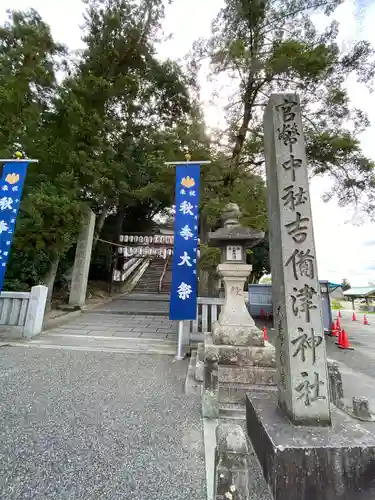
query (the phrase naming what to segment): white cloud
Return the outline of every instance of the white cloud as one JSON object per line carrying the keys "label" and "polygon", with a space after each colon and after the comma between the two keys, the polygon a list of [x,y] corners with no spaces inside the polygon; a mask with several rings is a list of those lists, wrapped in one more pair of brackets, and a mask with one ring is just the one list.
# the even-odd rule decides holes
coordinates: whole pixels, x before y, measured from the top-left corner
{"label": "white cloud", "polygon": [[[373,235],[374,225],[367,223],[359,227],[344,222],[353,217],[353,212],[340,208],[333,202],[324,205],[320,197],[329,185],[325,179],[314,179],[311,186],[311,194],[317,255],[320,279],[338,281],[345,277],[356,285],[366,285],[369,279],[375,279],[375,260],[373,248],[368,242],[375,239]],[[211,21],[223,4],[223,0],[175,0],[173,4],[168,8],[164,28],[166,34],[172,33],[173,37],[159,48],[160,57],[182,58],[190,49],[192,44],[198,37],[207,36],[210,32]],[[14,9],[24,10],[32,5],[50,25],[56,39],[66,44],[72,49],[82,48],[80,27],[83,22],[83,4],[77,0],[67,0],[55,3],[50,0],[9,0],[9,5]],[[354,40],[364,38],[375,44],[375,32],[373,26],[375,15],[375,4],[362,0],[348,0],[334,13],[340,24],[340,37],[342,49],[347,49]],[[216,100],[214,105],[209,104],[213,87],[206,75],[202,75],[201,81],[202,87],[201,97],[204,103],[207,120],[212,127],[223,123],[223,117],[220,108],[220,101]],[[350,81],[348,88],[354,104],[367,112],[372,123],[375,124],[375,97],[354,81]],[[361,136],[364,151],[367,156],[374,157],[373,142],[374,126]],[[221,88],[222,95],[221,102],[225,102],[230,89]],[[5,18],[5,8],[0,13],[0,22]]]}
{"label": "white cloud", "polygon": [[38,11],[44,21],[50,25],[55,39],[61,43],[68,45],[70,49],[74,50],[82,48],[83,44],[81,40],[81,28],[83,21],[83,3],[79,0],[65,0],[62,2],[56,2],[49,0],[8,0],[8,7],[1,6],[0,11],[0,22],[2,22],[7,18],[6,9],[25,11],[32,8]]}
{"label": "white cloud", "polygon": [[212,20],[224,2],[221,0],[189,0],[188,2],[184,0],[175,0],[166,10],[166,16],[163,27],[166,35],[172,34],[172,38],[168,41],[163,43],[159,50],[159,54],[163,57],[168,57],[176,59],[181,58],[191,50],[192,44],[197,38],[208,36],[210,33]]}
{"label": "white cloud", "polygon": [[[366,222],[366,218],[356,216],[353,210],[338,207],[334,200],[326,204],[321,201],[321,196],[329,186],[329,182],[325,179],[314,179],[311,185],[311,195],[317,255],[320,279],[326,279],[336,282],[344,278],[348,278],[352,285],[367,285],[368,281],[375,278],[375,267],[374,246],[368,245],[374,228],[373,224]],[[339,39],[342,50],[348,50],[356,40],[365,39],[375,45],[375,33],[370,22],[371,14],[375,15],[375,4],[368,8],[365,16],[362,8],[361,24],[356,21],[358,10],[355,0],[348,0],[336,10],[335,17],[340,23]],[[375,124],[375,98],[364,86],[352,79],[346,83],[352,102],[355,106],[366,111],[372,124]],[[374,150],[372,146],[374,130],[373,125],[360,137],[364,153],[370,157],[374,158]],[[364,221],[363,225],[357,226],[346,222],[351,219]]]}
{"label": "white cloud", "polygon": [[[319,278],[339,283],[343,278],[348,278],[352,285],[366,285],[370,279],[375,279],[375,235],[373,231],[373,225],[366,223],[359,226],[345,222],[352,218],[354,212],[338,207],[335,202],[323,203],[321,197],[327,187],[325,179],[315,179],[311,186],[311,198],[317,258],[318,262]],[[373,240],[374,246],[367,244]]]}

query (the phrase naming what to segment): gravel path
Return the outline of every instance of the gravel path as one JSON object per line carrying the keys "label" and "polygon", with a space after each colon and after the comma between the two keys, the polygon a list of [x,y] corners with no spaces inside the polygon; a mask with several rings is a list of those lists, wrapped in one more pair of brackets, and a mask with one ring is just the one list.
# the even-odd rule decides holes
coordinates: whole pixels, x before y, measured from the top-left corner
{"label": "gravel path", "polygon": [[172,359],[164,356],[139,355],[4,347],[0,351],[0,412],[0,499],[5,500],[57,499],[114,500],[200,500],[205,498],[204,455],[201,423],[198,402],[191,397],[184,396],[182,389],[187,367],[185,362],[174,363]]}

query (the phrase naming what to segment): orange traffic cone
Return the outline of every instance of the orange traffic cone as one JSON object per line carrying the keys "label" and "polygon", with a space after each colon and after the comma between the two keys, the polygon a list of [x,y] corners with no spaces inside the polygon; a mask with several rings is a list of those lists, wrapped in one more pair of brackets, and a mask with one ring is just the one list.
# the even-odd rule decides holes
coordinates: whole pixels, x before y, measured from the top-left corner
{"label": "orange traffic cone", "polygon": [[338,339],[336,343],[336,345],[341,346],[342,342],[342,330],[338,330]]}
{"label": "orange traffic cone", "polygon": [[364,314],[364,325],[369,325],[369,324],[366,314]]}
{"label": "orange traffic cone", "polygon": [[261,308],[260,313],[260,318],[264,318],[264,310],[265,309]]}
{"label": "orange traffic cone", "polygon": [[334,337],[338,336],[337,335],[336,327],[335,322],[332,322],[331,335]]}
{"label": "orange traffic cone", "polygon": [[352,321],[356,321],[356,318],[355,311],[353,311],[352,316]]}
{"label": "orange traffic cone", "polygon": [[338,331],[342,329],[341,328],[340,320],[338,317],[336,320],[336,328]]}
{"label": "orange traffic cone", "polygon": [[339,344],[339,348],[347,350],[353,350],[353,349],[350,345],[349,341],[348,336],[345,330],[343,330],[341,336],[341,343]]}
{"label": "orange traffic cone", "polygon": [[338,313],[338,318],[342,318],[341,310],[339,310]]}
{"label": "orange traffic cone", "polygon": [[263,332],[264,340],[267,341],[268,341],[267,330],[265,326],[264,325]]}

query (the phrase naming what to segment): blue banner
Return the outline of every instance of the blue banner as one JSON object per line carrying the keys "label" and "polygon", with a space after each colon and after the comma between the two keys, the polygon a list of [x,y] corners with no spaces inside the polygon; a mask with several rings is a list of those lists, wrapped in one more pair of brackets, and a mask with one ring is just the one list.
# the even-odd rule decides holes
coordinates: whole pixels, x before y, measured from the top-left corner
{"label": "blue banner", "polygon": [[198,212],[200,188],[200,164],[186,164],[176,166],[176,209],[174,233],[174,248],[172,274],[172,281],[169,318],[172,320],[196,320],[197,294],[197,258],[198,236]]}
{"label": "blue banner", "polygon": [[28,162],[13,162],[5,163],[3,167],[0,183],[0,273],[0,291],[2,291],[6,268],[12,243],[14,230],[17,217],[27,170]]}

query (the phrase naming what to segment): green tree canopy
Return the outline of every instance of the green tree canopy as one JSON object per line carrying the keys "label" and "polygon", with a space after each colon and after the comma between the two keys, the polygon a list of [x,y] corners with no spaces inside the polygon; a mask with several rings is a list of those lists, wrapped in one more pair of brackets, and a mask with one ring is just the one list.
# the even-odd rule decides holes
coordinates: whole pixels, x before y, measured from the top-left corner
{"label": "green tree canopy", "polygon": [[[244,224],[267,232],[266,187],[264,169],[262,117],[264,105],[272,92],[296,91],[301,97],[307,152],[312,175],[329,175],[333,180],[333,188],[324,199],[335,196],[340,204],[360,204],[373,218],[375,213],[374,163],[361,153],[359,135],[369,124],[365,112],[352,107],[345,85],[349,76],[371,87],[374,74],[373,49],[367,42],[358,42],[345,52],[338,46],[338,23],[332,22],[323,30],[318,30],[313,21],[315,14],[330,16],[341,2],[334,0],[228,0],[214,21],[211,38],[196,42],[194,49],[195,58],[188,71],[175,61],[158,59],[156,49],[161,37],[165,0],[85,0],[84,49],[75,55],[54,40],[48,26],[35,10],[11,12],[8,20],[0,29],[0,155],[9,158],[20,148],[27,156],[39,159],[39,163],[30,165],[7,276],[7,287],[28,287],[41,281],[48,284],[51,295],[59,264],[70,256],[85,209],[91,208],[97,216],[96,237],[100,237],[106,222],[105,234],[116,238],[130,220],[128,227],[150,227],[155,214],[168,210],[174,203],[174,169],[166,166],[165,161],[181,160],[184,151],[189,151],[194,159],[211,160],[211,164],[202,167],[201,221],[202,270],[207,273],[214,268],[218,253],[207,248],[208,232],[220,226],[220,211],[229,202],[239,203]],[[209,58],[213,74],[228,81],[233,92],[225,111],[227,130],[207,134],[193,65],[202,58]],[[253,269],[252,282],[269,271],[267,239],[249,254]]]}
{"label": "green tree canopy", "polygon": [[[155,46],[163,14],[163,1],[88,0],[83,38],[87,47],[78,55],[71,54],[53,40],[49,28],[35,11],[10,13],[9,21],[0,29],[0,78],[2,85],[0,96],[0,149],[2,156],[12,156],[20,148],[27,156],[39,159],[39,164],[30,166],[13,249],[25,262],[21,265],[12,258],[9,267],[9,286],[15,286],[15,270],[38,261],[41,267],[31,274],[26,286],[34,285],[37,278],[47,283],[51,294],[59,263],[75,242],[83,209],[90,207],[97,215],[97,236],[99,236],[106,218],[117,213],[120,227],[127,211],[141,214],[145,220],[173,203],[173,172],[164,165],[165,158],[175,158],[184,144],[196,107],[189,92],[189,82],[176,62],[168,60],[161,62],[156,57]],[[63,79],[57,84],[57,72],[64,69]],[[36,260],[36,254],[45,256]]]}
{"label": "green tree canopy", "polygon": [[225,0],[225,5],[220,11],[212,26],[212,35],[206,40],[199,40],[195,45],[195,60],[209,58],[214,76],[225,77],[234,91],[226,108],[227,129],[221,138],[227,160],[223,178],[224,188],[230,188],[243,174],[244,170],[252,172],[263,172],[263,136],[262,121],[263,109],[271,93],[289,91],[297,92],[301,98],[307,153],[312,175],[327,174],[333,181],[332,190],[324,196],[326,201],[335,195],[340,205],[360,204],[371,216],[375,217],[374,195],[375,191],[374,163],[361,153],[359,135],[369,124],[366,114],[351,105],[345,85],[349,76],[371,87],[374,74],[374,50],[367,41],[356,42],[350,49],[341,50],[338,41],[338,24],[334,20],[323,30],[318,30],[313,21],[317,14],[330,16],[342,0]]}

